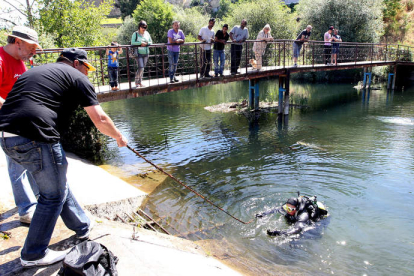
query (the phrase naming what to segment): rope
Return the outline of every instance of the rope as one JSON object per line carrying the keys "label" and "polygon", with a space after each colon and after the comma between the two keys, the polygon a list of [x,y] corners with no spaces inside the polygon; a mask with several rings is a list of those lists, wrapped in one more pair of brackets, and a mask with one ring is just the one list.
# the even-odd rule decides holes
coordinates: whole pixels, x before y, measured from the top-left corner
{"label": "rope", "polygon": [[138,152],[132,148],[128,145],[127,144],[127,148],[133,152],[138,156],[157,169],[174,180],[176,182],[192,192],[205,201],[220,210],[225,213],[232,218],[244,224],[248,224],[252,223],[255,219],[254,218],[247,222],[241,220],[235,217],[228,212],[206,198],[202,195],[197,192],[193,189],[183,183],[172,175],[164,171],[163,169],[156,165],[154,163],[147,159]]}

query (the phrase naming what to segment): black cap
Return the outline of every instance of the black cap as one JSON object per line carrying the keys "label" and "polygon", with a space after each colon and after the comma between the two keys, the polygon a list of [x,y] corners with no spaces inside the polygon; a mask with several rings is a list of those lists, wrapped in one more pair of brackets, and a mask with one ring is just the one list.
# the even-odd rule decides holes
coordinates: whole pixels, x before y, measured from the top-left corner
{"label": "black cap", "polygon": [[334,30],[334,26],[330,26],[329,29],[330,30]]}
{"label": "black cap", "polygon": [[297,198],[291,197],[293,198],[289,198],[286,202],[286,204],[290,204],[294,206],[297,206],[298,205],[298,201]]}
{"label": "black cap", "polygon": [[87,57],[87,52],[84,50],[76,48],[65,48],[62,52],[60,56],[65,58],[71,61],[78,60],[85,64],[89,69],[91,71],[96,71],[96,68],[94,67],[88,62]]}

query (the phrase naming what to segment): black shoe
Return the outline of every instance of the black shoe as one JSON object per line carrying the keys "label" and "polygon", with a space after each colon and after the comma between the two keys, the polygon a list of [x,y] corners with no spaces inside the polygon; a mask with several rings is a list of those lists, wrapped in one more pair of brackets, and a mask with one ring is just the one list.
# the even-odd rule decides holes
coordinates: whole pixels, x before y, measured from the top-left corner
{"label": "black shoe", "polygon": [[215,74],[214,77],[217,78],[218,76],[218,74]]}
{"label": "black shoe", "polygon": [[206,75],[205,78],[212,78],[212,76],[210,75]]}
{"label": "black shoe", "polygon": [[179,82],[179,80],[175,78],[174,77],[174,82]]}
{"label": "black shoe", "polygon": [[223,74],[219,74],[221,78],[222,76],[223,78]]}
{"label": "black shoe", "polygon": [[170,80],[170,83],[173,84],[175,83],[174,80]]}
{"label": "black shoe", "polygon": [[236,72],[231,72],[231,75],[236,75]]}

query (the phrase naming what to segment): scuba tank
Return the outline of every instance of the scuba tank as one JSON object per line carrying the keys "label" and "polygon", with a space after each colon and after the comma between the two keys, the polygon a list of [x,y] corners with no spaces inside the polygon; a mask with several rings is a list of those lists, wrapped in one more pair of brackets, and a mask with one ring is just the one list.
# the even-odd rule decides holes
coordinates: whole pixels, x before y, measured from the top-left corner
{"label": "scuba tank", "polygon": [[309,213],[310,218],[313,220],[317,220],[320,218],[325,218],[328,214],[328,212],[325,206],[322,202],[317,201],[317,196],[315,195],[311,197],[305,196],[301,196],[299,190],[298,193],[298,202],[300,202],[298,209],[299,212],[305,210]]}

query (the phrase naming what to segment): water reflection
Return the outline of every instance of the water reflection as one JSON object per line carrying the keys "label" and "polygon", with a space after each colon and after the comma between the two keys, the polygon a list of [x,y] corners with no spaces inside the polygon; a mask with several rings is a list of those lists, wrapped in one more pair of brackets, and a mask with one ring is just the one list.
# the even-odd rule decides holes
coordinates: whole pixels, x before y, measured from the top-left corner
{"label": "water reflection", "polygon": [[[264,113],[254,120],[231,113],[209,113],[203,107],[226,102],[240,101],[248,96],[248,83],[241,82],[108,103],[102,106],[127,135],[133,147],[138,149],[150,159],[235,216],[247,221],[257,213],[279,205],[299,190],[304,194],[315,195],[327,205],[331,214],[330,223],[310,230],[298,238],[285,241],[269,238],[265,230],[285,226],[283,220],[277,217],[247,225],[241,225],[169,179],[164,180],[149,196],[144,210],[157,218],[173,232],[182,234],[201,243],[229,262],[246,269],[253,275],[272,275],[276,271],[289,274],[314,275],[334,274],[345,275],[409,275],[413,274],[412,249],[414,222],[407,210],[414,208],[413,194],[414,164],[414,126],[410,124],[414,114],[414,90],[388,93],[384,90],[358,91],[350,85],[291,85],[291,104],[306,105],[310,108],[290,110],[289,117],[281,117],[274,113]],[[126,175],[135,175],[134,167],[139,161],[127,151],[117,148],[115,142],[110,142],[117,159],[107,162],[123,169]],[[278,83],[272,80],[260,84],[262,99],[275,100]]]}

